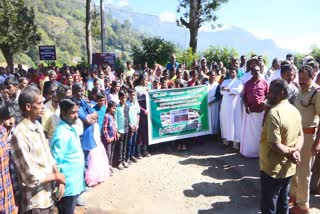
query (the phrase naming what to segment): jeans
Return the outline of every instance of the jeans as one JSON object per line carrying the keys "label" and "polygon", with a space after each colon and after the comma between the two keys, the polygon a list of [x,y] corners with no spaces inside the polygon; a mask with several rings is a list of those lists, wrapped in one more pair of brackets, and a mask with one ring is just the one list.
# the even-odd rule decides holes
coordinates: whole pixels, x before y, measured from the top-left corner
{"label": "jeans", "polygon": [[76,205],[76,201],[79,196],[80,195],[75,195],[77,196],[68,196],[61,198],[61,200],[57,202],[57,207],[59,211],[59,214],[73,214]]}
{"label": "jeans", "polygon": [[128,133],[123,133],[125,134],[120,134],[120,138],[118,144],[118,149],[116,149],[116,150],[118,154],[117,156],[117,160],[118,164],[119,164],[126,160],[127,140],[128,142],[127,136],[128,138]]}
{"label": "jeans", "polygon": [[83,150],[84,154],[85,162],[85,169],[88,169],[89,163],[90,154],[90,150]]}
{"label": "jeans", "polygon": [[285,178],[281,178],[277,179],[269,176],[265,172],[261,171],[260,173],[261,191],[261,210],[262,214],[289,214],[288,195],[290,187],[290,183],[292,176]]}
{"label": "jeans", "polygon": [[106,144],[106,149],[109,162],[109,165],[113,167],[117,167],[116,166],[114,159],[114,156],[115,146],[117,142],[113,141],[111,142]]}
{"label": "jeans", "polygon": [[136,143],[137,132],[133,132],[132,135],[129,131],[128,135],[130,136],[128,136],[127,151],[127,158],[125,159],[129,160],[133,157],[135,153],[135,149]]}

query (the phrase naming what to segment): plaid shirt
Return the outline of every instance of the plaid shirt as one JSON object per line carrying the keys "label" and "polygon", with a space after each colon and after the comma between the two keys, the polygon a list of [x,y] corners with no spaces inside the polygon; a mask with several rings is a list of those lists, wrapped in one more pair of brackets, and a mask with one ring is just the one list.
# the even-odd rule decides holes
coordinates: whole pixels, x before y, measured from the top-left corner
{"label": "plaid shirt", "polygon": [[3,141],[3,137],[4,133],[3,130],[0,130],[0,182],[0,213],[10,214],[15,213],[18,211],[16,205],[15,207],[15,203],[11,181],[9,169],[9,150],[8,145],[7,143]]}
{"label": "plaid shirt", "polygon": [[53,167],[55,164],[50,151],[49,146],[43,131],[41,124],[37,121],[33,123],[29,120],[25,118],[17,125],[12,138],[11,143],[12,158],[14,162],[19,182],[19,187],[21,191],[21,199],[19,207],[23,213],[31,209],[38,208],[47,208],[53,205],[53,182],[43,183],[43,182],[49,174],[53,173]]}

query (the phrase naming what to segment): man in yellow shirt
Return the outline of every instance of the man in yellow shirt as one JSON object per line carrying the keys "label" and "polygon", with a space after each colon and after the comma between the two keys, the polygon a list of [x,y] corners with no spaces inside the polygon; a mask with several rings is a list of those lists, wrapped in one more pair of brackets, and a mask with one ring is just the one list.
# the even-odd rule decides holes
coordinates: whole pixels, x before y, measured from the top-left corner
{"label": "man in yellow shirt", "polygon": [[264,214],[288,213],[289,209],[288,202],[288,196],[291,178],[296,172],[296,164],[300,159],[300,151],[303,143],[302,136],[301,117],[299,111],[292,105],[288,102],[288,85],[286,81],[282,80],[274,80],[270,86],[268,97],[269,104],[273,106],[266,117],[262,133],[260,149],[261,188],[261,212]]}

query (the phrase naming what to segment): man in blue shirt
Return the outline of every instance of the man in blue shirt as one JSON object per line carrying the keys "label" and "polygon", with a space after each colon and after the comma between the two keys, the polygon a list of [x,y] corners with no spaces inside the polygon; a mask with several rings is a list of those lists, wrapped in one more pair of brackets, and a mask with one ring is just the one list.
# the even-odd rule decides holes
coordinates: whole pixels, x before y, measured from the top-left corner
{"label": "man in blue shirt", "polygon": [[81,146],[80,140],[76,131],[73,125],[76,121],[78,117],[79,106],[74,98],[68,98],[61,101],[60,106],[61,111],[60,116],[61,120],[54,133],[50,145],[52,153],[60,172],[64,174],[66,180],[65,191],[63,196],[57,204],[57,207],[60,213],[69,214],[73,214],[78,196],[83,192],[85,188],[84,173],[84,155]]}
{"label": "man in blue shirt", "polygon": [[78,83],[74,83],[72,87],[72,94],[79,104],[79,117],[81,121],[82,121],[84,126],[83,133],[80,137],[81,143],[82,148],[85,156],[85,167],[88,168],[89,152],[96,147],[96,144],[94,140],[93,131],[93,126],[95,122],[96,124],[98,117],[97,112],[94,111],[83,98],[84,96],[84,90],[82,85]]}
{"label": "man in blue shirt", "polygon": [[170,58],[170,62],[168,63],[166,67],[167,69],[167,70],[171,71],[172,69],[177,70],[179,65],[179,64],[180,63],[176,62],[176,58],[175,54],[172,54]]}

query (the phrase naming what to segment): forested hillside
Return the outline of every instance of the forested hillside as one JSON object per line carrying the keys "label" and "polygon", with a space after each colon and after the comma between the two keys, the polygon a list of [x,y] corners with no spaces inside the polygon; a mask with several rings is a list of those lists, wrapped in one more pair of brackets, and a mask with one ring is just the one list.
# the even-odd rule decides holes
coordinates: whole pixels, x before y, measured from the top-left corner
{"label": "forested hillside", "polygon": [[[57,59],[58,63],[63,63],[76,64],[82,57],[86,58],[85,37],[85,2],[82,0],[25,0],[34,7],[36,22],[39,27],[38,29],[41,34],[41,41],[39,45],[56,45],[57,51]],[[142,34],[134,32],[129,22],[125,21],[121,23],[114,19],[109,15],[107,13],[106,19],[107,51],[115,51],[120,58],[125,60],[129,57],[131,48],[134,45],[139,45],[142,37]],[[15,56],[15,63],[23,63],[29,65],[39,62],[38,47],[34,47],[23,54]],[[98,52],[101,50],[100,29],[99,15],[93,26],[93,52]],[[0,54],[0,62],[4,62],[4,58]]]}

